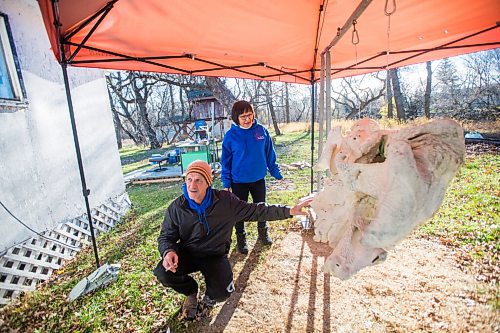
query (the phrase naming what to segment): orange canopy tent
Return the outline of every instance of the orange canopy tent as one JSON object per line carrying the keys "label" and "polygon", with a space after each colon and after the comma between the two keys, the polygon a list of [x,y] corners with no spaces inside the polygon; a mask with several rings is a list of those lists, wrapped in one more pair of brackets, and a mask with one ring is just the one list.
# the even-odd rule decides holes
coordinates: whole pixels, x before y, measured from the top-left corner
{"label": "orange canopy tent", "polygon": [[[85,178],[67,73],[67,65],[113,69],[151,71],[192,75],[219,76],[312,84],[313,111],[314,107],[314,83],[318,80],[322,53],[329,51],[331,56],[331,78],[350,76],[462,54],[495,48],[500,45],[500,4],[498,0],[447,0],[443,1],[411,0],[203,0],[38,0],[54,54],[62,67],[74,140],[87,212],[91,217]],[[92,223],[89,222],[97,268],[99,261]],[[312,151],[314,151],[314,136],[312,136]],[[314,111],[311,121],[314,127]]]}
{"label": "orange canopy tent", "polygon": [[496,0],[449,0],[445,1],[413,0],[364,0],[358,1],[296,0],[102,0],[38,0],[53,49],[59,61],[75,66],[148,71],[196,75],[233,77],[303,83],[310,83],[317,80],[320,53],[330,47],[331,55],[332,78],[349,76],[436,59],[494,48],[500,46],[500,2]]}

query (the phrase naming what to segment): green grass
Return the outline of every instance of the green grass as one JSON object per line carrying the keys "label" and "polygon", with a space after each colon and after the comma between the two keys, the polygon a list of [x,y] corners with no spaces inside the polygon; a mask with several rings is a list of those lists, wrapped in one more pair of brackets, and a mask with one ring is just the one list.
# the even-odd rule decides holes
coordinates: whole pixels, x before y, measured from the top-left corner
{"label": "green grass", "polygon": [[[78,281],[92,272],[95,264],[92,248],[87,248],[82,251],[53,277],[31,293],[27,294],[0,310],[0,333],[5,326],[23,332],[154,332],[169,326],[175,332],[196,331],[198,323],[191,323],[188,328],[176,320],[176,312],[182,301],[183,297],[160,286],[151,272],[159,258],[157,251],[157,239],[165,210],[172,200],[181,194],[180,183],[132,185],[127,188],[133,207],[120,224],[108,233],[99,236],[98,245],[101,262],[120,263],[122,267],[117,281],[102,289],[78,299],[72,303],[68,303],[66,298],[72,288]],[[498,258],[499,242],[499,157],[491,155],[481,155],[467,160],[448,190],[443,205],[434,218],[416,232],[422,237],[436,237],[448,245],[466,249],[475,263],[488,258]],[[310,134],[303,132],[292,132],[276,138],[276,145],[279,162],[287,164],[302,161],[310,162]],[[269,190],[268,202],[275,203],[293,204],[298,198],[308,194],[310,169],[286,172],[283,177],[294,185],[284,190]],[[124,148],[121,152],[124,163],[132,165],[141,161],[154,152],[144,149]],[[294,222],[286,220],[271,223],[272,234],[275,239],[283,238]],[[253,244],[257,236],[255,227],[248,226],[247,230],[249,241]],[[267,256],[265,248],[257,259],[257,264]],[[221,188],[220,180],[216,179],[214,187]],[[238,262],[235,267],[235,277],[240,269]],[[274,180],[269,178],[269,187],[274,187]]]}
{"label": "green grass", "polygon": [[[499,198],[500,190],[500,156],[485,154],[472,158],[468,158],[457,174],[447,191],[443,204],[431,221],[420,228],[421,233],[439,237],[457,246],[468,245],[480,246],[484,244],[494,244],[496,251],[500,250],[499,238],[500,234],[500,202]],[[473,254],[479,258],[486,254],[478,248],[478,252]]]}

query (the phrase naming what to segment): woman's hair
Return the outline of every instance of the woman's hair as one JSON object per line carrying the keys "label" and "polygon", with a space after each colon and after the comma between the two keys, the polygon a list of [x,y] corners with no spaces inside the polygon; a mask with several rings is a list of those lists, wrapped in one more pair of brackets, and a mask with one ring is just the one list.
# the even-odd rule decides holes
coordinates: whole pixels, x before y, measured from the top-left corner
{"label": "woman's hair", "polygon": [[232,108],[231,115],[232,120],[238,125],[240,125],[239,120],[239,116],[244,113],[247,112],[251,112],[255,114],[254,110],[251,104],[247,101],[242,100],[240,101],[235,102]]}

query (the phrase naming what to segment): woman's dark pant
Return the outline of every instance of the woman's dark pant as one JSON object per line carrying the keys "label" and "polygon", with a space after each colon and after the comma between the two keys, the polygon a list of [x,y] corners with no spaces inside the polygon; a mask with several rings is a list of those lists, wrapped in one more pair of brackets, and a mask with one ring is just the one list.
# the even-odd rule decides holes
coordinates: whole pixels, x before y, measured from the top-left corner
{"label": "woman's dark pant", "polygon": [[185,253],[179,253],[178,267],[176,273],[170,271],[166,271],[162,264],[162,259],[157,265],[153,272],[162,285],[169,287],[182,294],[186,295],[190,295],[198,291],[198,284],[189,274],[195,272],[200,271],[204,277],[206,285],[206,290],[205,295],[213,300],[221,302],[228,298],[234,290],[233,275],[230,264],[226,255],[200,258],[201,257],[194,257]]}
{"label": "woman's dark pant", "polygon": [[[249,183],[232,183],[231,186],[232,192],[241,200],[248,202],[249,193],[251,195],[254,203],[265,202],[266,198],[266,187],[265,178],[255,182]],[[236,232],[240,234],[244,232],[244,222],[239,220],[235,225]],[[267,221],[258,221],[258,228],[263,228],[267,226]]]}

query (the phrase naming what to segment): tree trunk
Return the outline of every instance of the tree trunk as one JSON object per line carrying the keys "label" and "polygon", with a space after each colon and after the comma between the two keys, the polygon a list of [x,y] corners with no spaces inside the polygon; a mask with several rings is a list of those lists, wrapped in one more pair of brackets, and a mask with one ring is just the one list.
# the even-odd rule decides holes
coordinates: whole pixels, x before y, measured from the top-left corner
{"label": "tree trunk", "polygon": [[173,86],[169,84],[168,86],[170,98],[171,106],[171,110],[174,111],[175,109],[175,104],[173,90]]}
{"label": "tree trunk", "polygon": [[272,121],[273,125],[276,135],[281,135],[280,129],[279,129],[277,121],[273,103],[272,96],[271,82],[267,82],[266,97],[270,117]]}
{"label": "tree trunk", "polygon": [[121,149],[122,147],[122,140],[121,131],[122,125],[119,117],[117,112],[112,112],[113,116],[113,120],[115,129],[115,133],[117,144],[118,149]]}
{"label": "tree trunk", "polygon": [[181,111],[182,119],[184,119],[185,113],[185,105],[183,97],[184,88],[180,86],[179,87],[179,98],[181,106]]}
{"label": "tree trunk", "polygon": [[269,111],[272,121],[273,125],[276,135],[281,135],[280,129],[279,129],[275,113],[274,106],[272,102],[272,100],[269,105],[268,103]]}
{"label": "tree trunk", "polygon": [[432,79],[432,72],[431,61],[427,61],[426,64],[427,73],[426,88],[424,98],[424,114],[427,119],[431,118],[430,117],[430,101],[431,97]]}
{"label": "tree trunk", "polygon": [[386,88],[388,111],[387,117],[390,119],[394,118],[393,117],[393,94],[389,71],[387,71]]}
{"label": "tree trunk", "polygon": [[156,132],[153,129],[150,122],[147,111],[146,103],[140,98],[138,102],[139,111],[139,115],[141,119],[141,122],[145,131],[149,141],[150,149],[156,149],[161,147],[161,145],[158,140],[156,136]]}
{"label": "tree trunk", "polygon": [[290,110],[289,91],[289,83],[285,83],[285,119],[286,123],[290,123]]}
{"label": "tree trunk", "polygon": [[396,111],[398,120],[406,121],[404,120],[406,120],[403,101],[403,98],[400,85],[398,74],[398,69],[396,68],[394,69],[390,69],[389,71],[391,74],[391,78],[394,95],[395,102],[396,106]]}
{"label": "tree trunk", "polygon": [[128,73],[127,78],[123,78],[119,71],[116,75],[112,74],[106,77],[107,84],[109,89],[108,94],[116,96],[116,100],[110,98],[110,103],[112,102],[113,111],[125,119],[125,124],[131,125],[129,130],[120,119],[121,130],[126,133],[128,137],[132,139],[136,145],[143,143],[146,143],[146,139],[140,127],[134,119],[134,115],[130,109],[131,101],[124,97],[123,90],[123,86],[129,87],[131,82],[124,84],[130,78]]}
{"label": "tree trunk", "polygon": [[122,127],[120,119],[116,110],[115,104],[110,91],[111,88],[108,86],[107,88],[110,105],[113,117],[113,121],[115,130],[115,135],[118,148],[119,149],[123,148],[122,147],[122,143],[121,130]]}
{"label": "tree trunk", "polygon": [[[161,147],[161,145],[156,137],[156,133],[152,127],[147,110],[148,87],[146,85],[146,79],[138,77],[135,77],[133,81],[132,86],[134,92],[136,105],[138,109],[138,111],[140,122],[148,139],[149,143],[150,149],[156,149]],[[142,89],[138,87],[137,81],[141,81]],[[141,93],[141,89],[144,93],[144,97]]]}

